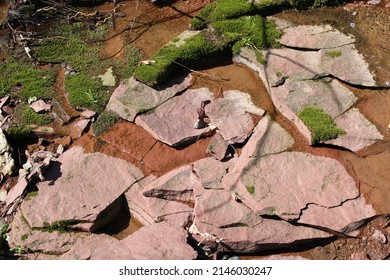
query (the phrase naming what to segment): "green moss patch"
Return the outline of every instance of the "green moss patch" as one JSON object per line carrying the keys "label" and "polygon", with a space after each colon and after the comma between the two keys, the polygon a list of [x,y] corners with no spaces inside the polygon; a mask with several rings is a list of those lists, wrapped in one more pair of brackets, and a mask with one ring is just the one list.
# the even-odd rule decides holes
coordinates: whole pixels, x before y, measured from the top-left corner
{"label": "green moss patch", "polygon": [[14,125],[16,126],[11,126],[7,131],[8,134],[11,139],[15,139],[16,140],[26,138],[30,136],[32,132],[32,131],[30,127],[26,125]]}
{"label": "green moss patch", "polygon": [[93,123],[93,132],[95,136],[98,136],[109,130],[115,123],[119,121],[119,117],[115,114],[111,112],[107,111],[105,111],[101,113],[96,121],[96,122]]}
{"label": "green moss patch", "polygon": [[90,69],[91,67],[96,69],[101,63],[99,58],[99,52],[100,48],[98,44],[88,44],[87,41],[94,38],[93,31],[90,34],[86,25],[82,23],[76,23],[72,25],[68,25],[64,23],[59,23],[55,26],[44,36],[51,38],[52,39],[47,39],[42,43],[33,48],[33,54],[40,62],[60,63],[64,62],[71,66],[74,69],[81,71]]}
{"label": "green moss patch", "polygon": [[48,224],[50,223],[44,223],[44,227],[34,228],[32,229],[34,230],[38,230],[48,232],[55,232],[53,231],[60,232],[60,233],[73,231],[75,230],[71,227],[74,225],[78,224],[80,222],[73,220],[66,220],[62,221],[58,221]]}
{"label": "green moss patch", "polygon": [[330,115],[329,115],[323,110],[317,107],[307,106],[302,109],[298,114],[298,117],[302,120],[312,133],[312,143],[315,144],[336,138],[340,135],[345,134],[345,131],[342,129],[337,127]]}
{"label": "green moss patch", "polygon": [[34,66],[15,62],[7,62],[0,65],[0,96],[9,95],[14,95],[19,97],[26,102],[30,97],[35,97],[39,99],[47,99],[53,97],[53,92],[52,87],[55,81],[55,71],[43,71]]}
{"label": "green moss patch", "polygon": [[206,32],[202,32],[186,40],[186,43],[178,47],[171,45],[166,46],[159,50],[151,59],[152,60],[156,61],[156,63],[148,65],[141,65],[135,70],[134,74],[137,79],[149,85],[153,86],[159,83],[163,83],[169,78],[173,71],[180,67],[177,63],[185,65],[188,67],[192,67],[209,61],[226,48],[226,42],[219,40],[213,41],[209,39]]}
{"label": "green moss patch", "polygon": [[332,50],[334,51],[327,51],[326,50],[325,55],[332,58],[340,57],[342,54],[342,52],[337,50]]}
{"label": "green moss patch", "polygon": [[67,75],[64,83],[66,92],[68,93],[68,99],[71,105],[76,108],[84,108],[92,110],[98,112],[102,111],[106,105],[109,99],[109,94],[102,86],[100,79],[94,79],[88,76],[85,72],[81,72],[76,75]]}
{"label": "green moss patch", "polygon": [[36,124],[37,125],[46,125],[50,123],[51,122],[51,118],[49,115],[45,114],[36,113],[35,111],[28,106],[27,105],[23,107],[21,115],[21,122],[26,125]]}
{"label": "green moss patch", "polygon": [[246,188],[249,194],[253,195],[255,192],[255,187],[253,185],[250,185],[246,186]]}
{"label": "green moss patch", "polygon": [[248,15],[260,14],[265,15],[272,10],[277,9],[281,9],[286,6],[289,2],[282,0],[264,0],[258,3],[252,3],[246,0],[217,0],[204,8],[198,15],[194,17],[191,23],[192,29],[199,30],[203,29],[210,23],[223,20],[236,18]]}
{"label": "green moss patch", "polygon": [[260,51],[265,48],[278,46],[276,39],[281,36],[281,32],[277,30],[273,24],[258,15],[241,17],[236,19],[216,21],[212,23],[213,31],[205,30],[198,34],[186,40],[185,44],[181,45],[177,47],[173,44],[169,44],[161,49],[150,59],[156,62],[149,65],[140,65],[135,71],[135,77],[139,80],[149,85],[153,86],[157,84],[166,82],[173,72],[180,67],[181,64],[187,67],[195,68],[210,62],[225,51],[230,50],[234,53],[238,52],[242,47],[247,46],[253,48],[258,54],[260,62],[265,63]]}

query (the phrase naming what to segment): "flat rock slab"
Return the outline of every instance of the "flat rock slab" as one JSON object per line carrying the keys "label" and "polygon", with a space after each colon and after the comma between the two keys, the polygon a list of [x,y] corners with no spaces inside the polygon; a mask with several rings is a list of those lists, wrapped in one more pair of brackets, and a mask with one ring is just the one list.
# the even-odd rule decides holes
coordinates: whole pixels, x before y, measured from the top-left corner
{"label": "flat rock slab", "polygon": [[213,158],[207,158],[196,161],[193,165],[193,171],[197,176],[200,181],[201,185],[204,189],[222,189],[221,182],[222,179],[236,163],[237,159],[236,157],[222,162]]}
{"label": "flat rock slab", "polygon": [[320,63],[326,73],[328,73],[347,83],[357,85],[371,87],[377,86],[377,83],[369,69],[369,64],[365,61],[363,56],[359,54],[354,45],[347,45],[332,49],[322,50],[319,51],[320,59]]}
{"label": "flat rock slab", "polygon": [[287,150],[294,145],[294,140],[279,124],[271,120],[269,116],[267,116],[260,120],[255,128],[251,137],[242,150],[240,156],[234,166],[231,167],[227,175],[227,179],[231,181],[239,180],[241,173],[246,167],[247,164],[250,159],[259,158],[268,155],[277,154]]}
{"label": "flat rock slab", "polygon": [[354,181],[339,162],[330,158],[320,157],[298,152],[284,152],[284,153],[267,156],[255,159],[249,159],[239,175],[234,178],[224,177],[224,183],[228,190],[235,192],[245,204],[258,214],[263,215],[277,216],[287,220],[294,219],[300,221],[301,213],[307,206],[313,204],[326,209],[332,209],[332,211],[325,211],[319,220],[313,221],[312,225],[321,226],[328,225],[331,230],[341,230],[346,224],[340,227],[338,222],[334,221],[335,213],[342,215],[350,209],[347,201],[355,201],[354,207],[359,208],[359,215],[351,217],[349,223],[363,220],[373,213],[373,206],[355,202],[360,195]]}
{"label": "flat rock slab", "polygon": [[253,130],[255,124],[249,113],[260,116],[264,114],[263,110],[255,106],[252,102],[249,94],[235,90],[232,90],[223,92],[223,98],[214,99],[205,109],[206,113],[210,120],[210,126],[217,127],[218,131],[229,144],[240,143],[244,142],[249,136]]}
{"label": "flat rock slab", "polygon": [[[248,94],[238,91],[228,91],[224,92],[224,98],[214,99],[208,88],[198,88],[200,89],[188,90],[179,96],[173,98],[156,108],[153,112],[141,115],[136,120],[136,124],[144,128],[158,140],[174,147],[186,145],[195,141],[201,137],[213,133],[215,129],[229,144],[237,143],[241,143],[246,140],[252,131],[255,124],[250,113],[257,115],[261,115],[265,112],[253,104]],[[205,112],[210,121],[209,125],[201,129],[195,129],[194,124],[198,118],[198,110],[200,109],[202,101],[210,101],[205,107]]]}
{"label": "flat rock slab", "polygon": [[193,204],[193,185],[198,183],[197,179],[194,175],[190,166],[185,166],[166,174],[157,179],[154,177],[149,176],[133,187],[125,194],[131,215],[144,225],[149,225],[161,221],[165,221],[171,225],[183,227],[187,225],[193,218],[193,208],[189,205]]}
{"label": "flat rock slab", "polygon": [[181,95],[171,99],[155,109],[153,112],[141,115],[136,120],[136,124],[142,127],[151,134],[154,138],[171,146],[176,146],[187,145],[195,141],[201,137],[213,133],[208,127],[200,129],[196,129],[193,127],[195,122],[198,118],[197,110],[200,108],[202,101],[211,100],[212,96],[210,92],[207,88],[200,88],[202,89],[188,90]]}
{"label": "flat rock slab", "polygon": [[90,119],[82,119],[78,121],[71,125],[70,130],[70,137],[73,139],[77,139],[81,137],[82,135],[86,130],[91,121]]}
{"label": "flat rock slab", "polygon": [[218,160],[222,160],[225,158],[229,144],[223,137],[221,134],[217,133],[210,142],[207,148],[206,152],[213,157]]}
{"label": "flat rock slab", "polygon": [[251,253],[290,247],[293,245],[303,244],[307,244],[321,238],[327,238],[331,235],[323,231],[307,227],[300,227],[294,226],[285,221],[280,220],[264,219],[258,218],[258,224],[251,226],[247,226],[240,224],[232,224],[231,226],[220,228],[206,223],[202,223],[195,218],[194,225],[190,230],[193,238],[200,242],[200,247],[209,248],[226,252],[247,253]]}
{"label": "flat rock slab", "polygon": [[74,247],[61,257],[61,259],[108,260],[188,260],[197,258],[197,253],[187,243],[188,234],[184,229],[170,225],[164,222],[146,226],[124,239],[119,241],[112,237],[105,235],[92,235],[76,243]]}
{"label": "flat rock slab", "polygon": [[[307,224],[316,225],[332,229],[339,230],[337,231],[348,233],[357,229],[353,227],[353,223],[359,221],[370,218],[376,215],[376,212],[372,206],[368,205],[364,197],[359,197],[359,198],[351,200],[345,202],[339,207],[330,208],[324,207],[314,204],[308,205],[307,209],[303,211],[301,216],[298,222]],[[330,219],[331,216],[334,219]]]}
{"label": "flat rock slab", "polygon": [[51,105],[42,100],[38,100],[30,104],[30,108],[31,108],[36,112],[38,113],[43,112],[47,112],[51,110]]}
{"label": "flat rock slab", "polygon": [[338,30],[329,25],[320,26],[316,25],[292,25],[286,26],[285,21],[278,22],[281,21],[273,16],[274,23],[275,22],[278,29],[282,29],[283,33],[282,37],[278,40],[282,45],[294,48],[300,48],[316,50],[323,49],[327,49],[334,48],[347,45],[352,44],[356,42],[355,38],[351,35],[346,35],[342,33]]}
{"label": "flat rock slab", "polygon": [[31,227],[40,228],[44,228],[49,226],[56,222],[63,221],[72,222],[73,226],[86,231],[94,231],[110,222],[119,211],[122,204],[121,196],[126,191],[134,184],[143,177],[142,172],[126,161],[111,157],[98,153],[86,154],[81,147],[76,146],[62,154],[57,161],[53,163],[45,175],[45,181],[37,184],[39,190],[37,195],[29,200],[26,200],[22,203],[21,208],[27,221]]}
{"label": "flat rock slab", "polygon": [[32,229],[23,216],[22,212],[19,210],[16,214],[10,226],[11,230],[9,234],[9,241],[10,248],[20,248],[22,247],[26,249],[30,252],[37,252],[60,255],[68,251],[75,244],[77,240],[86,236],[86,233],[66,232],[58,233],[60,232],[52,232],[36,230]]}
{"label": "flat rock slab", "polygon": [[113,93],[107,106],[108,110],[116,113],[123,119],[133,122],[138,114],[152,109],[163,103],[192,85],[192,76],[190,75],[179,80],[172,81],[172,84],[166,86],[161,90],[157,90],[142,83],[137,81],[133,78],[128,79],[126,83],[121,84]]}
{"label": "flat rock slab", "polygon": [[337,80],[333,79],[330,81],[322,79],[314,81],[310,80],[306,81],[299,81],[291,79],[287,79],[283,85],[279,87],[275,87],[271,89],[271,96],[275,104],[284,104],[297,116],[299,111],[306,106],[317,107],[321,108],[333,118],[338,117],[354,105],[357,99],[353,92],[348,89],[341,84]]}
{"label": "flat rock slab", "polygon": [[384,138],[378,130],[376,126],[374,125],[363,116],[357,108],[352,108],[342,115],[334,119],[336,125],[346,131],[347,134],[341,135],[337,138],[332,140],[326,141],[326,143],[339,146],[345,147],[352,151],[356,152],[375,143],[376,142]]}
{"label": "flat rock slab", "polygon": [[[343,147],[355,152],[368,146],[383,138],[374,125],[369,122],[364,116],[349,109],[356,103],[357,99],[351,91],[345,87],[339,82],[333,79],[323,78],[324,72],[312,65],[312,61],[299,60],[299,57],[306,52],[289,49],[270,50],[266,67],[257,62],[254,52],[246,48],[243,48],[240,56],[237,56],[233,59],[238,63],[242,63],[257,71],[266,85],[275,106],[284,116],[294,123],[298,129],[310,143],[312,140],[312,135],[308,128],[298,117],[298,112],[306,106],[315,106],[322,109],[333,118],[337,125],[345,130],[347,134],[339,136],[339,138],[325,142]],[[313,56],[315,52],[308,52],[309,56]],[[350,64],[348,68],[353,68]],[[318,57],[317,62],[321,59]],[[287,58],[291,56],[292,59]]]}

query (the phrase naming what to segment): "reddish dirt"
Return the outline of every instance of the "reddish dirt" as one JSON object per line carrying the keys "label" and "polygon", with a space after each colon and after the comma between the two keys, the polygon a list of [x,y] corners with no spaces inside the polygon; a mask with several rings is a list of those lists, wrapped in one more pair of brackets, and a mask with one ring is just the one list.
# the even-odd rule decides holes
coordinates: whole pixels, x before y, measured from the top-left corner
{"label": "reddish dirt", "polygon": [[106,133],[100,137],[96,138],[89,133],[84,135],[73,144],[80,145],[88,152],[98,151],[108,155],[123,159],[133,164],[142,170],[145,175],[153,174],[158,177],[171,170],[182,165],[190,163],[208,156],[206,153],[206,149],[211,139],[210,138],[200,139],[195,143],[181,150],[170,147],[155,140],[150,134],[140,127],[132,123],[126,122],[121,122],[116,124]]}
{"label": "reddish dirt", "polygon": [[[125,17],[119,17],[115,18],[115,30],[112,30],[108,35],[109,40],[107,40],[103,51],[106,57],[111,57],[120,58],[123,53],[123,48],[124,44],[132,44],[136,47],[141,49],[145,58],[149,58],[160,48],[182,32],[187,29],[191,18],[203,7],[212,0],[177,1],[169,5],[162,7],[151,5],[149,0],[131,0],[121,3],[117,11],[125,14]],[[108,5],[103,5],[99,10],[105,11],[110,10],[114,7],[113,3]]]}

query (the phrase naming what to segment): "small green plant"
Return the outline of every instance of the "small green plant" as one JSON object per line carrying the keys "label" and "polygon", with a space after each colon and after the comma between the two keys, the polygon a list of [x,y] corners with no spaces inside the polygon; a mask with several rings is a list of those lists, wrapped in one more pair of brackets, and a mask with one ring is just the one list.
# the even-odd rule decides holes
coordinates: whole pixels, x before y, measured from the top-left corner
{"label": "small green plant", "polygon": [[253,185],[250,185],[246,186],[246,188],[249,194],[253,195],[255,192],[255,187]]}
{"label": "small green plant", "polygon": [[109,130],[115,123],[119,121],[119,117],[115,114],[109,111],[105,111],[101,113],[97,119],[97,121],[93,123],[93,132],[95,136],[98,136]]}
{"label": "small green plant", "polygon": [[345,134],[345,130],[338,128],[332,119],[325,111],[320,108],[310,106],[306,106],[298,113],[298,117],[302,120],[311,132],[312,134],[312,143],[315,144],[336,138],[340,135]]}
{"label": "small green plant", "polygon": [[334,50],[332,51],[327,51],[325,52],[326,56],[333,58],[340,57],[342,54],[342,52],[338,50]]}

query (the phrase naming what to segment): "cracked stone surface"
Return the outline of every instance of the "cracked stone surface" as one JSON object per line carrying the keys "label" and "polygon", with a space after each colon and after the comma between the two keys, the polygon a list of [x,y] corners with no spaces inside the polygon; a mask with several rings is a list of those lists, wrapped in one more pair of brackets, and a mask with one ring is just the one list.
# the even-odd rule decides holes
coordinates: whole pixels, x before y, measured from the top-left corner
{"label": "cracked stone surface", "polygon": [[283,30],[283,36],[278,40],[282,45],[295,48],[300,48],[316,50],[323,49],[329,49],[347,45],[352,44],[356,42],[355,38],[351,35],[346,35],[342,33],[338,30],[329,25],[322,26],[312,25],[293,25],[284,20],[279,19],[273,16],[272,19],[275,23],[278,29]]}
{"label": "cracked stone surface", "polygon": [[129,206],[130,212],[135,218],[145,225],[151,224],[157,221],[163,220],[173,225],[182,227],[186,225],[192,220],[193,214],[193,208],[189,205],[193,204],[193,186],[200,183],[197,176],[193,174],[191,166],[187,165],[169,172],[157,179],[151,177],[131,188],[126,194],[126,198]]}
{"label": "cracked stone surface", "polygon": [[110,236],[103,234],[98,235],[93,234],[86,238],[78,241],[72,249],[61,257],[64,261],[65,259],[114,260],[189,260],[197,258],[197,253],[187,243],[187,233],[184,229],[170,225],[164,222],[162,222],[143,227],[136,232],[122,240],[118,240]]}
{"label": "cracked stone surface", "polygon": [[[259,158],[249,159],[239,175],[238,179],[234,181],[228,178],[223,182],[227,189],[234,191],[247,206],[260,215],[275,215],[287,220],[299,219],[302,210],[310,204],[314,204],[326,208],[333,208],[341,213],[348,212],[348,204],[342,204],[348,200],[359,198],[359,192],[354,181],[339,162],[333,159],[299,152],[285,152]],[[359,206],[359,220],[366,219],[368,214],[372,214],[372,206],[357,202],[353,205]],[[338,224],[334,222],[334,215],[324,211],[324,215],[319,219],[327,219],[327,223],[323,222],[321,224],[328,224],[332,230],[340,230]]]}
{"label": "cracked stone surface", "polygon": [[19,210],[14,217],[14,218],[10,227],[12,229],[9,234],[9,239],[8,241],[11,248],[21,248],[19,247],[27,248],[31,252],[40,252],[48,254],[54,254],[59,255],[64,253],[68,251],[76,242],[79,238],[83,238],[88,235],[86,233],[66,232],[60,233],[55,231],[51,232],[37,230],[33,230],[27,223],[27,222],[23,216],[21,210]]}
{"label": "cracked stone surface", "polygon": [[226,161],[222,162],[217,160],[213,158],[208,158],[202,159],[198,161],[193,164],[193,170],[199,178],[200,181],[203,188],[208,189],[222,189],[221,182],[222,178],[228,173],[229,169],[233,167],[237,160],[236,157]]}
{"label": "cracked stone surface", "polygon": [[[265,113],[263,110],[255,106],[252,102],[249,94],[235,90],[226,91],[223,98],[214,99],[210,91],[206,88],[201,88],[184,91],[184,93],[169,100],[165,103],[158,107],[152,112],[138,116],[135,122],[149,132],[154,138],[171,146],[175,147],[188,145],[201,137],[215,133],[215,129],[222,136],[227,143],[231,144],[244,142],[250,135],[255,125],[255,123],[250,113],[260,116]],[[210,121],[209,126],[201,129],[195,129],[194,124],[198,118],[198,111],[202,101],[211,101],[205,107],[205,113]]]}
{"label": "cracked stone surface", "polygon": [[205,109],[206,113],[210,120],[210,126],[214,126],[217,127],[218,131],[229,144],[240,143],[246,140],[254,128],[255,124],[252,118],[248,113],[260,116],[264,114],[264,110],[257,107],[252,103],[250,95],[246,93],[236,90],[231,90],[223,92],[223,98],[214,99]]}
{"label": "cracked stone surface", "polygon": [[14,169],[15,165],[14,159],[12,157],[12,149],[7,140],[4,134],[2,129],[0,127],[0,172],[4,175],[6,176],[11,175]]}
{"label": "cracked stone surface", "polygon": [[[58,221],[72,221],[76,223],[75,227],[88,231],[93,231],[109,223],[116,215],[122,206],[122,194],[143,177],[143,173],[131,164],[123,160],[112,157],[99,153],[85,153],[81,147],[76,146],[61,155],[56,162],[53,163],[45,175],[45,181],[37,183],[38,194],[28,200],[24,200],[21,206],[22,211],[28,223],[32,227],[42,228]],[[115,174],[115,176],[107,176],[107,174]]]}
{"label": "cracked stone surface", "polygon": [[107,106],[107,109],[118,114],[123,119],[133,122],[138,113],[146,111],[154,108],[191,86],[192,82],[192,76],[188,75],[187,77],[173,81],[173,84],[167,85],[161,90],[157,90],[137,81],[133,78],[128,79],[127,81],[116,88],[111,97]]}
{"label": "cracked stone surface", "polygon": [[332,140],[326,141],[326,143],[334,145],[346,147],[353,151],[357,151],[365,147],[369,146],[373,144],[379,140],[383,140],[383,136],[378,130],[376,126],[374,125],[363,116],[357,108],[352,108],[345,113],[334,119],[337,126],[345,130],[347,134],[341,135],[337,138]]}
{"label": "cracked stone surface", "polygon": [[[370,218],[376,215],[376,212],[371,205],[367,205],[365,198],[361,196],[355,199],[349,200],[343,203],[341,207],[328,208],[313,204],[309,205],[302,213],[298,221],[301,223],[303,223],[325,227],[336,230],[342,232],[349,232],[354,230],[355,228],[352,227],[348,228],[348,226],[353,225],[354,222],[363,220],[367,218]],[[330,219],[330,217],[338,217],[335,219]]]}
{"label": "cracked stone surface", "polygon": [[212,131],[208,127],[201,129],[194,129],[193,127],[195,122],[198,118],[197,110],[199,109],[202,101],[211,100],[212,96],[210,92],[207,88],[200,88],[202,89],[188,90],[181,95],[171,99],[155,109],[153,112],[141,115],[136,120],[136,124],[142,127],[151,134],[154,138],[171,146],[176,146],[187,145],[200,137],[210,134]]}
{"label": "cracked stone surface", "polygon": [[[332,117],[337,125],[345,130],[346,134],[340,136],[337,139],[325,142],[343,147],[356,152],[384,138],[373,125],[362,114],[349,109],[356,103],[357,99],[352,92],[336,80],[327,78],[321,78],[327,73],[320,69],[320,58],[316,52],[308,52],[290,49],[269,50],[267,58],[267,66],[265,67],[257,62],[254,52],[246,48],[243,48],[240,55],[233,59],[238,63],[243,63],[258,72],[260,77],[266,85],[275,106],[283,115],[293,122],[306,139],[311,142],[312,138],[311,133],[304,123],[298,117],[298,112],[306,106],[315,106],[321,108]],[[349,61],[348,64],[348,71],[353,68]],[[308,57],[304,58],[306,52]],[[339,64],[344,63],[340,60]]]}

